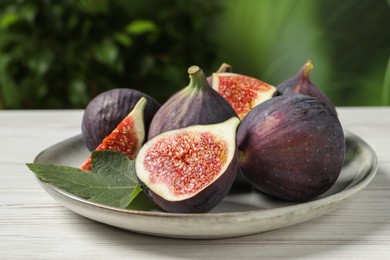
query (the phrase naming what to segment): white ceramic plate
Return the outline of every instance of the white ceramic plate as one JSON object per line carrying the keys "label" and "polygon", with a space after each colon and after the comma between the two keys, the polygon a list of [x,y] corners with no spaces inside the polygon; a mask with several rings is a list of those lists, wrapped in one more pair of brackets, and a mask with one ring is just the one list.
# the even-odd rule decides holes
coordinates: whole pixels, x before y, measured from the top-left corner
{"label": "white ceramic plate", "polygon": [[[85,217],[110,225],[131,231],[159,236],[182,238],[200,239],[223,238],[254,234],[298,224],[328,213],[336,209],[368,185],[375,175],[377,170],[377,158],[373,150],[358,136],[346,131],[347,157],[339,178],[333,187],[327,192],[314,200],[303,203],[295,203],[283,202],[269,197],[246,186],[244,182],[238,181],[233,190],[224,200],[221,204],[212,211],[204,214],[181,214],[156,211],[148,211],[121,209],[91,202],[66,192],[52,185],[38,180],[41,185],[51,196],[65,207]],[[61,165],[79,166],[89,154],[83,143],[81,136],[76,136],[52,146],[42,152],[35,158],[34,163],[49,163]]]}

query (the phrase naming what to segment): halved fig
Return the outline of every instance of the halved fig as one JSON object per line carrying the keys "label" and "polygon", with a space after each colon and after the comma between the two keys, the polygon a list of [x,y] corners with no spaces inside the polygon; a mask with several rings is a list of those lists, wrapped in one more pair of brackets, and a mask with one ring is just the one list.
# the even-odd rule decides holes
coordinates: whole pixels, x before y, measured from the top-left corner
{"label": "halved fig", "polygon": [[244,75],[239,74],[235,73],[213,73],[212,87],[218,92],[229,102],[236,112],[241,119],[254,107],[262,102],[271,98],[276,94],[276,88],[273,86],[258,79]]}
{"label": "halved fig", "polygon": [[140,151],[136,159],[136,174],[146,194],[159,206],[167,212],[188,213],[196,213],[207,212],[219,204],[229,191],[235,179],[238,170],[237,161],[236,130],[240,120],[236,117],[232,118],[221,123],[206,125],[195,125],[180,129],[165,132],[146,142]]}
{"label": "halved fig", "polygon": [[237,140],[240,153],[239,166],[247,180],[260,191],[277,198],[290,201],[305,201],[313,198],[327,191],[334,183],[340,174],[344,159],[346,146],[342,127],[338,119],[333,112],[326,107],[320,100],[301,94],[277,96],[257,106],[242,120],[237,133]]}
{"label": "halved fig", "polygon": [[193,125],[202,124],[213,124],[222,122],[234,116],[237,116],[234,110],[227,101],[208,84],[206,77],[202,69],[197,66],[191,66],[188,70],[190,80],[189,85],[179,91],[167,100],[156,113],[151,122],[148,137],[150,139],[159,134],[166,131],[177,129]]}
{"label": "halved fig", "polygon": [[322,102],[337,116],[337,113],[334,105],[329,98],[325,93],[321,91],[319,87],[312,83],[310,78],[312,70],[314,69],[314,65],[312,61],[308,60],[296,74],[290,78],[277,85],[277,89],[280,94],[283,95],[302,94],[310,96],[316,98]]}
{"label": "halved fig", "polygon": [[[117,151],[127,156],[129,159],[134,160],[143,143],[145,139],[144,114],[144,110],[147,103],[147,99],[142,96],[133,109],[119,124],[98,146],[95,150],[98,151],[104,150]],[[91,171],[91,157],[89,157],[80,167],[81,170],[87,171]]]}
{"label": "halved fig", "polygon": [[111,133],[125,117],[129,114],[141,97],[145,97],[148,101],[144,110],[144,124],[147,133],[152,118],[160,107],[160,104],[151,97],[137,90],[128,88],[116,88],[103,92],[90,101],[85,110],[83,115],[81,127],[83,139],[85,144],[90,151],[95,150],[105,137]]}

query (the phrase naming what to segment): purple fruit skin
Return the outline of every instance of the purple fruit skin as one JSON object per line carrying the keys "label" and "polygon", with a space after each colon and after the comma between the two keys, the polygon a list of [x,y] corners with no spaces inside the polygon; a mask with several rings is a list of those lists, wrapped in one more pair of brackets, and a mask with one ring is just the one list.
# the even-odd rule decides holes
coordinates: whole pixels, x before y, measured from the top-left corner
{"label": "purple fruit skin", "polygon": [[90,101],[85,110],[82,120],[82,134],[85,144],[90,151],[96,150],[96,148],[106,136],[110,134],[118,125],[132,110],[141,97],[145,97],[147,101],[144,112],[144,117],[145,131],[148,131],[150,123],[154,115],[160,107],[160,104],[152,98],[138,90],[126,88],[118,88],[103,92]]}
{"label": "purple fruit skin", "polygon": [[345,143],[343,129],[336,115],[317,99],[301,94],[278,96],[266,101],[252,109],[238,127],[237,138],[239,149],[242,153],[240,157],[239,165],[246,179],[257,189],[267,194],[280,199],[290,201],[305,201],[313,198],[327,191],[336,182],[341,170],[345,155]]}
{"label": "purple fruit skin", "polygon": [[237,175],[238,169],[238,153],[236,148],[236,150],[232,160],[227,168],[223,174],[216,180],[203,190],[194,196],[190,198],[180,201],[170,201],[166,200],[152,191],[150,188],[145,185],[142,181],[138,180],[146,195],[159,206],[159,207],[167,212],[178,213],[204,213],[208,212],[217,206],[227,195],[230,190]]}
{"label": "purple fruit skin", "polygon": [[165,102],[157,112],[153,118],[150,127],[148,135],[148,140],[149,140],[159,134],[171,130],[178,129],[193,125],[202,124],[211,124],[223,122],[234,116],[238,117],[236,113],[229,103],[216,91],[208,85],[206,78],[204,78],[203,84],[207,84],[201,89],[193,90],[191,95],[182,90],[176,93]]}
{"label": "purple fruit skin", "polygon": [[329,98],[315,85],[311,82],[309,77],[303,75],[302,70],[298,74],[288,79],[277,85],[277,89],[280,95],[285,95],[302,94],[310,96],[316,98],[321,101],[337,116],[337,112],[335,107]]}

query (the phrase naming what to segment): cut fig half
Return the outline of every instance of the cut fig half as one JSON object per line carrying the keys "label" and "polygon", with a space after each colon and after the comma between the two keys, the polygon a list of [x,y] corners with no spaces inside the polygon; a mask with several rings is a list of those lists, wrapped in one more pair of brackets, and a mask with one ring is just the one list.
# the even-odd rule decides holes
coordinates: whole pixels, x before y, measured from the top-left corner
{"label": "cut fig half", "polygon": [[224,97],[230,104],[234,109],[240,118],[241,119],[254,107],[264,101],[269,99],[273,97],[277,92],[275,87],[258,79],[244,75],[239,74],[235,73],[223,73],[213,73],[212,87]]}
{"label": "cut fig half", "polygon": [[195,125],[175,130],[168,131],[158,135],[144,144],[136,159],[136,174],[146,194],[159,206],[167,212],[190,213],[197,213],[208,212],[222,201],[229,191],[236,177],[238,166],[238,155],[236,141],[236,130],[240,121],[237,117],[233,117],[221,123],[206,125]]}
{"label": "cut fig half", "polygon": [[[133,109],[119,124],[107,137],[105,137],[95,150],[96,151],[110,150],[111,151],[117,151],[127,156],[129,159],[134,160],[143,143],[145,139],[144,112],[145,107],[147,103],[147,99],[142,96]],[[87,171],[91,171],[91,155],[80,167],[81,170]]]}

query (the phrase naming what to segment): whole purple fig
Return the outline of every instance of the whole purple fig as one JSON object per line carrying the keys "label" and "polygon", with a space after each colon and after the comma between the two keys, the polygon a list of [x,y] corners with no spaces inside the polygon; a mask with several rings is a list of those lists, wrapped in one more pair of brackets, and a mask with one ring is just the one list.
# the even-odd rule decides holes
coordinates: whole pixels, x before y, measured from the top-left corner
{"label": "whole purple fig", "polygon": [[105,137],[109,135],[118,125],[133,109],[139,100],[144,97],[148,100],[144,110],[144,119],[145,131],[147,131],[153,116],[156,113],[160,106],[158,102],[151,97],[135,89],[123,88],[117,88],[103,92],[90,101],[85,110],[82,120],[82,135],[87,148],[91,151],[95,150]]}
{"label": "whole purple fig", "polygon": [[240,156],[239,165],[246,179],[256,188],[265,193],[280,199],[291,201],[303,201],[311,199],[327,191],[334,183],[340,174],[345,154],[345,141],[342,127],[336,115],[321,102],[315,98],[300,94],[277,96],[264,102],[252,109],[242,121],[238,129],[237,139]]}
{"label": "whole purple fig", "polygon": [[277,91],[282,95],[298,94],[298,93],[314,97],[318,99],[324,103],[336,116],[337,114],[335,107],[331,101],[316,85],[311,82],[310,76],[313,69],[314,65],[311,60],[308,60],[298,72],[297,74],[290,78],[277,85]]}
{"label": "whole purple fig", "polygon": [[188,71],[190,79],[189,85],[184,88],[172,96],[162,105],[153,118],[150,127],[148,135],[148,140],[159,134],[168,131],[194,125],[203,124],[201,125],[220,123],[232,117],[237,116],[234,110],[226,100],[208,84],[206,77],[202,70],[197,66],[191,66]]}

